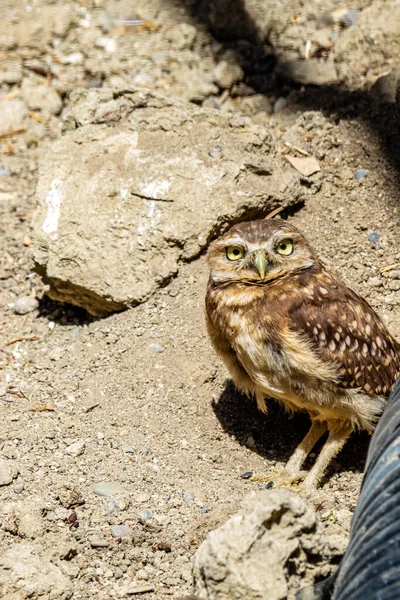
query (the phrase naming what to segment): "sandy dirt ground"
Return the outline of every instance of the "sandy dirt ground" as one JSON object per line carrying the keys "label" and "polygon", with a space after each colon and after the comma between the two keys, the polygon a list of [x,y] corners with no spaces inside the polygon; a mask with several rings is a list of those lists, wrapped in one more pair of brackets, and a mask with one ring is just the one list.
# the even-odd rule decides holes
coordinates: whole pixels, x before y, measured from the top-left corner
{"label": "sandy dirt ground", "polygon": [[[298,39],[323,11],[316,2],[305,16],[303,2],[286,2],[280,16],[280,36],[292,28],[280,46],[277,33],[270,44],[226,38],[214,22],[207,27],[208,3],[198,17],[190,3],[66,2],[2,0],[0,71],[0,499],[3,514],[0,524],[0,567],[5,598],[94,598],[127,597],[142,587],[146,600],[185,596],[192,588],[192,556],[207,533],[231,516],[246,493],[266,486],[240,478],[245,471],[272,476],[281,468],[309,426],[306,416],[288,417],[273,401],[267,417],[234,389],[207,339],[204,322],[204,302],[207,268],[204,252],[191,261],[181,261],[176,276],[141,305],[105,318],[93,318],[82,309],[49,300],[31,259],[31,225],[39,160],[61,134],[63,113],[75,88],[137,86],[213,109],[242,113],[267,126],[279,151],[283,154],[291,143],[316,157],[322,169],[311,181],[298,176],[307,200],[284,214],[307,235],[324,260],[377,310],[395,336],[400,340],[400,221],[398,181],[398,104],[377,104],[367,92],[376,79],[392,69],[391,48],[374,57],[373,70],[350,80],[361,82],[358,90],[343,76],[343,84],[304,87],[280,76],[273,54],[288,51],[288,39]],[[320,493],[309,501],[319,514],[327,533],[347,537],[360,486],[369,438],[365,433],[356,433],[331,467]],[[21,316],[13,307],[18,298],[38,294],[39,307]],[[211,75],[223,56],[236,73],[227,73],[230,85]],[[347,7],[361,14],[373,3],[359,2]],[[329,55],[329,48],[320,47],[319,56]],[[289,60],[299,48],[292,43]],[[110,491],[110,482],[121,487]]]}

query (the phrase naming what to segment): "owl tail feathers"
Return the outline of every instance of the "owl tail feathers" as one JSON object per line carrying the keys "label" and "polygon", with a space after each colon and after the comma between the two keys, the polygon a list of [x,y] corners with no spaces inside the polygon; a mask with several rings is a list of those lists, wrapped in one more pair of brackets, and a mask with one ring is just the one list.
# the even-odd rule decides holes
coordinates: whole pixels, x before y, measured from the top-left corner
{"label": "owl tail feathers", "polygon": [[353,429],[366,430],[371,434],[383,411],[387,401],[382,397],[371,397],[360,393],[352,395],[351,400],[352,415],[351,422]]}

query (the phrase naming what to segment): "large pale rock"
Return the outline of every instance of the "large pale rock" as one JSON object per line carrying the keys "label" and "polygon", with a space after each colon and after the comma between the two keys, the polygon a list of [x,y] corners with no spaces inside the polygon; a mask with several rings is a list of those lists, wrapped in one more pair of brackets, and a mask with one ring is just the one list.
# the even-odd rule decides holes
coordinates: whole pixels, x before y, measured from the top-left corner
{"label": "large pale rock", "polygon": [[11,484],[13,480],[18,476],[19,470],[17,465],[15,461],[0,459],[0,486],[3,486]]}
{"label": "large pale rock", "polygon": [[5,530],[13,534],[34,539],[39,538],[45,533],[45,523],[43,515],[43,504],[40,500],[34,499],[24,501],[18,502],[11,502],[7,503],[3,506],[1,527]]}
{"label": "large pale rock", "polygon": [[0,556],[0,597],[4,600],[19,600],[32,599],[55,600],[68,600],[72,595],[73,589],[70,581],[57,566],[50,562],[49,558],[40,554],[38,547],[28,544],[14,544]]}
{"label": "large pale rock", "polygon": [[[240,511],[219,528],[209,533],[194,557],[194,592],[203,600],[285,600],[289,597],[293,598],[293,592],[296,587],[312,583],[315,575],[322,576],[329,574],[330,562],[334,556],[336,560],[345,549],[341,540],[325,538],[315,513],[299,496],[283,489],[255,492],[245,497]],[[317,569],[322,565],[323,572]]]}
{"label": "large pale rock", "polygon": [[49,153],[42,162],[36,196],[37,208],[33,223],[34,257],[39,271],[50,286],[49,294],[52,298],[82,306],[95,315],[102,315],[142,302],[177,274],[180,261],[195,258],[214,236],[235,222],[265,215],[277,206],[294,204],[302,194],[297,175],[275,155],[273,142],[266,128],[254,124],[247,118],[209,111],[139,91],[114,92],[107,90],[90,90],[73,94],[71,107],[65,118],[66,133],[63,138],[53,144]]}

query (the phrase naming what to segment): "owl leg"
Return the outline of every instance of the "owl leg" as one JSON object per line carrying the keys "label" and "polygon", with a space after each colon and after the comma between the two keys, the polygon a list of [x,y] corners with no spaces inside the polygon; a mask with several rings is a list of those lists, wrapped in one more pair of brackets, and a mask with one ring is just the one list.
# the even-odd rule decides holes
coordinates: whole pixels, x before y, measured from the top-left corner
{"label": "owl leg", "polygon": [[249,480],[258,482],[274,480],[275,487],[286,487],[297,481],[299,479],[301,466],[311,450],[327,429],[327,422],[313,421],[309,431],[300,444],[299,444],[282,472],[276,477],[261,475],[253,475]]}
{"label": "owl leg", "polygon": [[340,451],[344,446],[353,429],[350,425],[342,425],[340,429],[337,428],[337,421],[334,427],[328,423],[329,435],[327,440],[320,453],[316,462],[307,476],[304,482],[304,486],[307,493],[311,493],[316,490],[317,486],[327,467],[332,460]]}
{"label": "owl leg", "polygon": [[301,467],[310,452],[317,442],[325,432],[327,429],[327,422],[313,421],[310,429],[302,441],[297,447],[286,465],[283,474],[287,474],[288,480],[289,478],[293,483],[299,475]]}

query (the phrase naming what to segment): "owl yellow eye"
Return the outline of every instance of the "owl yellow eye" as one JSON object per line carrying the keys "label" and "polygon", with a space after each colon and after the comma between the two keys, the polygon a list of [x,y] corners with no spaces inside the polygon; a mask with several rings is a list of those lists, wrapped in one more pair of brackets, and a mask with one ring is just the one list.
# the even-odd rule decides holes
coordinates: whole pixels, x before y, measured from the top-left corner
{"label": "owl yellow eye", "polygon": [[229,260],[234,261],[243,258],[244,254],[244,250],[240,247],[236,246],[229,246],[226,250],[226,255]]}
{"label": "owl yellow eye", "polygon": [[279,242],[276,248],[277,252],[282,255],[287,256],[293,253],[294,247],[293,243],[291,239],[284,239]]}

